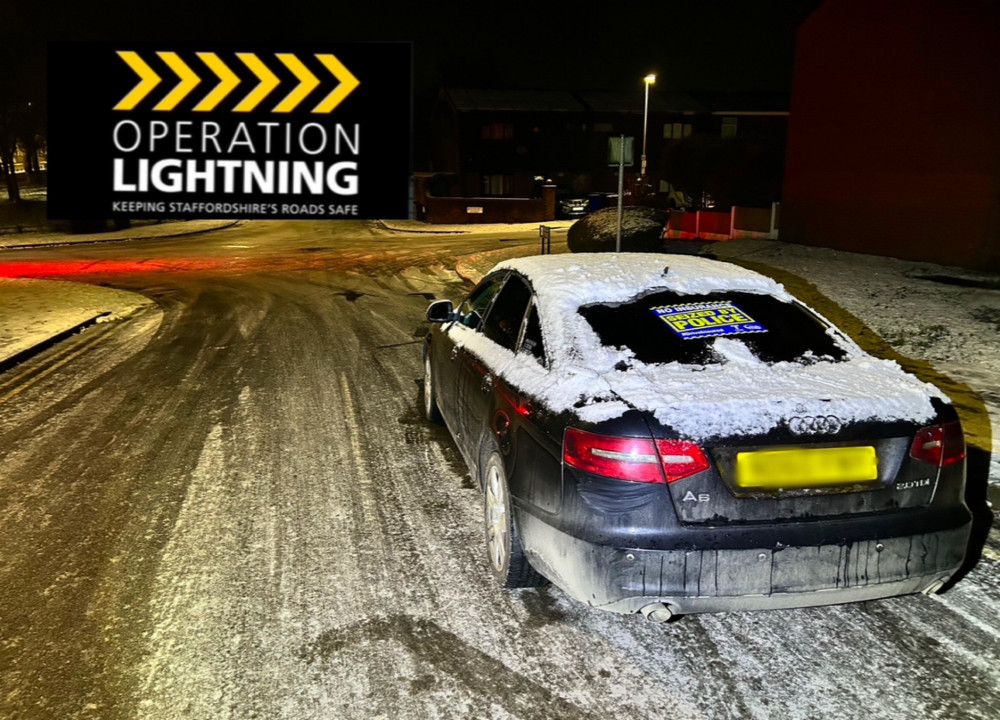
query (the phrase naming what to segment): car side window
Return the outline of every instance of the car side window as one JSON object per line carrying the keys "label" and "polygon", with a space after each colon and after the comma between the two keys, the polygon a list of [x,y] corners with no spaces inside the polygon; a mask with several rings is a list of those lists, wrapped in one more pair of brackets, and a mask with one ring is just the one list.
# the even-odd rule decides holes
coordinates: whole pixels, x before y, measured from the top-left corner
{"label": "car side window", "polygon": [[526,313],[531,295],[530,289],[518,276],[511,275],[500,291],[485,320],[482,331],[485,336],[503,347],[513,351],[517,345],[522,323]]}
{"label": "car side window", "polygon": [[544,347],[538,315],[537,306],[532,304],[527,321],[519,352],[525,353],[535,358],[543,367],[546,363]]}
{"label": "car side window", "polygon": [[472,329],[477,329],[492,300],[502,285],[503,275],[496,275],[487,278],[480,283],[461,304],[458,309],[456,315],[457,322]]}

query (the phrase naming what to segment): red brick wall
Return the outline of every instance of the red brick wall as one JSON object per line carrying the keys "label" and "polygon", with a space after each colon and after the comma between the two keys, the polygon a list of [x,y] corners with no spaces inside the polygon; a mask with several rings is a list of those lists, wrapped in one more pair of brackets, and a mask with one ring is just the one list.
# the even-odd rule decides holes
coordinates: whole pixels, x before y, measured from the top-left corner
{"label": "red brick wall", "polygon": [[1000,66],[1000,8],[994,0],[826,0],[798,29],[782,205],[781,238],[788,241],[1000,271],[1000,81],[995,69]]}
{"label": "red brick wall", "polygon": [[426,208],[426,222],[434,224],[502,223],[544,222],[555,218],[556,188],[552,185],[545,185],[542,199],[482,197],[435,197],[423,192],[417,201]]}
{"label": "red brick wall", "polygon": [[501,198],[449,198],[427,197],[426,202],[426,222],[434,224],[484,223],[508,223],[541,222],[551,218],[546,216],[545,202],[541,199]]}

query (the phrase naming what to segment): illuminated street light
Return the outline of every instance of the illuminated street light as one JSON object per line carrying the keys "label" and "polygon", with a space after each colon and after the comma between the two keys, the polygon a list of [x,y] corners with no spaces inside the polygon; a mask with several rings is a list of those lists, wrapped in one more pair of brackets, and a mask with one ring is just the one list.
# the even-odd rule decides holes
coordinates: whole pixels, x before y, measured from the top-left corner
{"label": "illuminated street light", "polygon": [[643,129],[643,138],[641,160],[641,168],[640,177],[643,184],[645,184],[646,172],[646,148],[647,130],[648,116],[649,88],[651,84],[655,83],[656,78],[656,74],[649,74],[644,77],[645,95]]}

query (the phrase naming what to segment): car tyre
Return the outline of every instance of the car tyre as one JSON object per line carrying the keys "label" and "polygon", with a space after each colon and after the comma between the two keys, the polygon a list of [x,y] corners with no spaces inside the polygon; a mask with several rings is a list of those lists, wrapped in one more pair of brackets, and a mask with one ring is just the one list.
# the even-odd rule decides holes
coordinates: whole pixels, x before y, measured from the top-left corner
{"label": "car tyre", "polygon": [[430,355],[428,350],[424,356],[424,377],[423,396],[425,416],[427,420],[436,424],[443,424],[443,419],[437,402],[436,389],[433,383],[432,377]]}
{"label": "car tyre", "polygon": [[524,553],[517,528],[513,517],[508,486],[502,460],[498,452],[493,451],[484,466],[483,475],[484,499],[484,514],[488,557],[492,573],[503,588],[533,587],[546,584],[547,580],[533,568]]}

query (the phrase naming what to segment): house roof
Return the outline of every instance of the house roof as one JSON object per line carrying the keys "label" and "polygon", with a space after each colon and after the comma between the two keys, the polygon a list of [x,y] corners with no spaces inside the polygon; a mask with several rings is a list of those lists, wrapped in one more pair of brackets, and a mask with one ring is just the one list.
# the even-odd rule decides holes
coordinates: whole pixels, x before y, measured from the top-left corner
{"label": "house roof", "polygon": [[[642,115],[645,107],[645,93],[638,87],[634,92],[600,91],[573,92],[564,90],[532,90],[445,88],[442,92],[457,112],[494,111],[522,112],[616,113]],[[745,92],[733,93],[705,92],[681,93],[651,88],[649,95],[649,111],[653,113],[775,114],[787,114],[789,106],[789,94],[778,92]]]}
{"label": "house roof", "polygon": [[699,92],[695,94],[700,102],[711,112],[718,114],[787,114],[790,106],[790,94],[785,92]]}
{"label": "house roof", "polygon": [[[643,114],[645,104],[645,94],[641,88],[632,93],[616,92],[584,92],[579,94],[582,101],[594,112]],[[675,92],[663,92],[651,89],[649,96],[649,112],[704,112],[708,109],[689,94]]]}
{"label": "house roof", "polygon": [[522,111],[585,112],[586,108],[569,91],[547,90],[507,90],[485,89],[461,89],[449,88],[444,91],[457,111],[461,112],[474,111]]}

